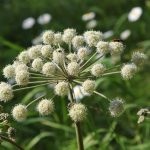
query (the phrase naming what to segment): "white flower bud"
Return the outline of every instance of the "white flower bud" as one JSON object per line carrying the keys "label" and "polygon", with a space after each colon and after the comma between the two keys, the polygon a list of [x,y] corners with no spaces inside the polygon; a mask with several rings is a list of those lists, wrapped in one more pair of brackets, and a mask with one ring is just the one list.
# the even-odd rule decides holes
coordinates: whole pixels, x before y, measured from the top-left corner
{"label": "white flower bud", "polygon": [[55,86],[55,91],[57,95],[62,96],[68,95],[69,90],[68,83],[64,81],[60,82]]}
{"label": "white flower bud", "polygon": [[112,55],[119,55],[123,52],[124,48],[124,45],[120,42],[110,42],[109,45],[110,51]]}
{"label": "white flower bud", "polygon": [[140,66],[144,64],[147,59],[147,56],[146,55],[142,53],[137,51],[138,52],[134,52],[132,55],[132,59],[130,60],[138,66]]}
{"label": "white flower bud", "polygon": [[28,52],[29,51],[22,51],[18,56],[19,61],[22,62],[26,64],[30,62],[30,58]]}
{"label": "white flower bud", "polygon": [[81,47],[80,49],[79,47],[77,54],[79,58],[80,59],[84,60],[88,55],[89,53],[88,49],[85,47]]}
{"label": "white flower bud", "polygon": [[52,56],[53,50],[52,46],[48,45],[43,45],[41,49],[42,56],[46,58],[51,58]]}
{"label": "white flower bud", "polygon": [[23,85],[24,86],[28,84],[29,80],[29,72],[25,70],[20,70],[22,71],[16,72],[16,76],[15,79],[17,84],[19,85]]}
{"label": "white flower bud", "polygon": [[84,81],[82,85],[84,91],[90,94],[92,94],[95,89],[95,81],[87,79],[87,80]]}
{"label": "white flower bud", "polygon": [[133,64],[127,64],[122,67],[121,72],[122,77],[127,80],[132,78],[137,71],[137,66],[136,65],[132,63]]}
{"label": "white flower bud", "polygon": [[15,68],[15,73],[16,73],[23,70],[26,71],[28,71],[28,66],[24,64],[20,63],[21,64],[18,63]]}
{"label": "white flower bud", "polygon": [[43,74],[45,74],[47,76],[54,74],[56,70],[56,65],[55,64],[51,62],[48,62],[44,64],[42,70]]}
{"label": "white flower bud", "polygon": [[86,119],[87,114],[87,110],[86,106],[80,103],[75,103],[77,104],[73,104],[70,109],[69,111],[69,115],[74,122],[80,122]]}
{"label": "white flower bud", "polygon": [[80,69],[80,65],[76,62],[72,62],[68,64],[67,69],[69,75],[73,76],[77,76],[79,73]]}
{"label": "white flower bud", "polygon": [[61,33],[57,33],[55,34],[54,35],[54,44],[57,45],[62,43],[63,42],[62,38],[62,34]]}
{"label": "white flower bud", "polygon": [[0,101],[2,101],[6,102],[12,99],[14,95],[13,96],[13,91],[11,85],[8,84],[4,82],[1,82],[0,85]]}
{"label": "white flower bud", "polygon": [[103,36],[103,34],[99,31],[87,31],[84,33],[84,37],[86,42],[89,46],[96,46],[98,42],[98,41],[102,40]]}
{"label": "white flower bud", "polygon": [[122,99],[118,98],[115,99],[110,102],[109,109],[111,116],[115,117],[119,117],[122,113],[124,110],[124,103]]}
{"label": "white flower bud", "polygon": [[43,115],[47,115],[51,114],[54,110],[54,104],[52,100],[44,99],[40,101],[37,106],[37,110],[39,113],[39,114]]}
{"label": "white flower bud", "polygon": [[53,52],[53,61],[58,64],[63,64],[65,56],[64,54],[64,50],[61,48],[59,48]]}
{"label": "white flower bud", "polygon": [[22,105],[23,104],[19,104],[15,106],[12,111],[12,115],[15,120],[19,122],[24,121],[26,119],[27,115],[27,110],[26,106]]}
{"label": "white flower bud", "polygon": [[32,46],[32,47],[28,49],[28,52],[30,59],[34,59],[40,57],[41,55],[41,51],[42,45],[35,45],[37,46]]}
{"label": "white flower bud", "polygon": [[72,40],[76,34],[76,30],[74,29],[65,29],[63,34],[63,38],[62,36],[64,42],[68,44],[69,44],[73,41]]}
{"label": "white flower bud", "polygon": [[32,63],[32,67],[35,71],[39,71],[40,72],[41,71],[43,66],[43,62],[41,58],[37,58],[35,59],[34,59]]}
{"label": "white flower bud", "polygon": [[72,43],[73,47],[78,48],[83,46],[84,44],[84,37],[82,36],[76,36],[72,39]]}
{"label": "white flower bud", "polygon": [[91,74],[97,77],[101,76],[105,71],[106,69],[104,65],[100,63],[99,64],[95,64],[92,68],[91,70]]}
{"label": "white flower bud", "polygon": [[96,46],[97,48],[97,52],[101,54],[105,54],[109,52],[109,43],[104,41],[99,41]]}
{"label": "white flower bud", "polygon": [[14,69],[13,65],[7,65],[3,70],[3,75],[7,78],[13,78],[15,75],[15,67]]}
{"label": "white flower bud", "polygon": [[49,31],[45,31],[43,34],[43,38],[42,36],[43,42],[45,44],[53,44],[54,40],[54,32],[50,30],[47,30]]}
{"label": "white flower bud", "polygon": [[73,53],[69,53],[66,57],[72,62],[77,62],[78,58],[77,54]]}

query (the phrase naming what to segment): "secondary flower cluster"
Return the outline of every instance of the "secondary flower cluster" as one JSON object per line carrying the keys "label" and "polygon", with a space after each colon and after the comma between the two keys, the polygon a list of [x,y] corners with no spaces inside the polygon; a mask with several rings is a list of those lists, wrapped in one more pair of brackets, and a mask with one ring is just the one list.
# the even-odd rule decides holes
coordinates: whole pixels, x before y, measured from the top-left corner
{"label": "secondary flower cluster", "polygon": [[[62,96],[71,96],[71,105],[69,108],[69,115],[73,121],[77,122],[85,119],[87,114],[87,109],[85,105],[81,103],[78,103],[75,99],[75,94],[73,88],[79,84],[87,95],[96,94],[110,101],[109,111],[112,116],[119,116],[123,112],[124,108],[124,104],[123,100],[118,98],[111,100],[101,93],[96,90],[96,79],[115,74],[120,74],[122,78],[126,80],[131,79],[138,70],[139,66],[140,66],[145,62],[146,58],[145,54],[137,51],[133,53],[131,61],[127,64],[108,67],[102,63],[101,58],[108,57],[112,55],[119,55],[123,53],[124,49],[123,43],[116,41],[103,41],[103,34],[99,31],[87,31],[82,35],[78,35],[75,29],[66,29],[63,33],[59,32],[55,33],[50,30],[43,32],[43,45],[39,45],[33,46],[21,52],[17,57],[13,64],[8,65],[3,69],[3,73],[6,78],[11,79],[9,78],[15,79],[15,84],[13,85],[3,82],[0,83],[0,100],[6,102],[10,101],[13,97],[15,92],[31,88],[35,88],[39,86],[46,86],[50,84],[54,87],[55,95]],[[40,97],[36,100],[33,100],[33,102],[39,101],[37,107],[37,111],[42,115],[48,115],[52,113],[55,109],[54,102],[52,98],[48,99]],[[32,103],[32,102],[26,105],[24,104],[19,104],[14,107],[12,111],[13,118],[18,121],[23,121],[27,116],[28,108]]]}

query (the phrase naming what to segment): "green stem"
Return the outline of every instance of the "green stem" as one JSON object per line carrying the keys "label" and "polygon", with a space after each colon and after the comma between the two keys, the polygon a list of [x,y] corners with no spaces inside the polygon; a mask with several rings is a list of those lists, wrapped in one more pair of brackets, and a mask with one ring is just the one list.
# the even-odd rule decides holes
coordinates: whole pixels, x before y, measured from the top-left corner
{"label": "green stem", "polygon": [[118,71],[114,72],[105,73],[101,76],[113,75],[114,74],[119,74],[120,72],[121,71]]}
{"label": "green stem", "polygon": [[[83,140],[82,135],[81,129],[80,122],[75,122],[75,124],[76,136],[77,140],[78,150],[84,150]],[[73,97],[73,92],[72,85],[70,85],[69,90],[70,88],[70,92],[71,102],[75,103],[75,99]]]}

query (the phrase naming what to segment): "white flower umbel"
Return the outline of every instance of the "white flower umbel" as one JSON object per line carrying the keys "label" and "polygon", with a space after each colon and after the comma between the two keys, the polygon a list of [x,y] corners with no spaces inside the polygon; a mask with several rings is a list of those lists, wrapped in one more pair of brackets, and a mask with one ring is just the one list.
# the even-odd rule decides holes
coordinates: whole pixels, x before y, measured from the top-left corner
{"label": "white flower umbel", "polygon": [[81,47],[80,49],[79,47],[77,54],[79,59],[83,60],[88,56],[89,52],[87,48],[85,47]]}
{"label": "white flower umbel", "polygon": [[119,55],[123,52],[124,48],[123,44],[120,42],[110,42],[109,45],[110,51],[112,55],[117,55],[118,54]]}
{"label": "white flower umbel", "polygon": [[20,122],[25,120],[27,116],[27,109],[25,105],[19,104],[15,106],[12,111],[12,115],[13,117],[16,121]]}
{"label": "white flower umbel", "polygon": [[84,37],[86,42],[89,46],[96,46],[99,41],[102,40],[103,36],[103,34],[99,31],[87,31],[84,33]]}
{"label": "white flower umbel", "polygon": [[14,69],[13,65],[7,65],[3,70],[3,74],[5,77],[6,78],[13,78],[15,75],[15,67]]}
{"label": "white flower umbel", "polygon": [[14,95],[13,96],[13,91],[11,85],[8,84],[4,82],[1,82],[0,85],[0,101],[2,101],[6,102],[12,99]]}
{"label": "white flower umbel", "polygon": [[144,54],[138,51],[137,52],[133,52],[132,56],[131,61],[138,66],[139,66],[143,65],[146,61],[147,60],[147,56]]}
{"label": "white flower umbel", "polygon": [[51,62],[48,62],[44,64],[42,70],[43,74],[45,74],[47,76],[54,74],[56,70],[56,65],[55,64]]}
{"label": "white flower umbel", "polygon": [[57,45],[61,45],[63,42],[62,38],[62,34],[59,32],[57,33],[55,33],[54,36],[54,43],[52,44]]}
{"label": "white flower umbel", "polygon": [[132,78],[135,74],[137,71],[137,67],[133,62],[132,64],[128,64],[124,65],[121,69],[121,74],[123,78],[127,80]]}
{"label": "white flower umbel", "polygon": [[15,68],[15,71],[16,73],[23,70],[24,71],[28,71],[28,66],[25,64],[19,63],[19,61]]}
{"label": "white flower umbel", "polygon": [[54,38],[54,32],[50,30],[45,31],[43,34],[43,38],[42,36],[43,40],[43,43],[46,44],[53,44]]}
{"label": "white flower umbel", "polygon": [[52,46],[50,45],[43,45],[41,49],[42,56],[46,58],[51,58],[52,56],[53,51],[54,51]]}
{"label": "white flower umbel", "polygon": [[124,110],[124,103],[122,99],[118,98],[115,99],[110,102],[109,109],[111,116],[115,117],[119,117],[122,113]]}
{"label": "white flower umbel", "polygon": [[38,111],[40,115],[47,115],[51,114],[54,110],[54,104],[52,100],[44,99],[40,101],[37,106],[37,111]]}
{"label": "white flower umbel", "polygon": [[43,62],[41,58],[37,58],[33,60],[32,65],[33,70],[41,72],[39,71],[41,71],[43,66]]}
{"label": "white flower umbel", "polygon": [[73,47],[78,48],[83,46],[84,44],[84,37],[82,36],[76,36],[72,39],[72,43]]}
{"label": "white flower umbel", "polygon": [[96,46],[97,48],[97,52],[101,54],[107,54],[109,51],[109,43],[104,41],[99,41]]}
{"label": "white flower umbel", "polygon": [[61,82],[59,82],[55,87],[55,93],[60,96],[63,96],[68,95],[69,90],[69,86],[67,82],[63,81]]}
{"label": "white flower umbel", "polygon": [[29,51],[22,51],[18,56],[19,61],[22,62],[26,64],[30,62],[30,58],[28,52]]}
{"label": "white flower umbel", "polygon": [[64,50],[61,48],[56,49],[53,53],[53,61],[58,64],[63,64],[64,63],[64,59],[65,55],[64,54]]}
{"label": "white flower umbel", "polygon": [[41,56],[41,51],[42,45],[35,45],[37,46],[32,46],[32,47],[28,49],[28,52],[30,59],[35,59]]}
{"label": "white flower umbel", "polygon": [[80,103],[75,103],[77,104],[73,104],[70,109],[69,111],[69,115],[74,122],[80,122],[86,119],[87,114],[87,110],[86,106]]}
{"label": "white flower umbel", "polygon": [[87,80],[84,81],[82,85],[83,88],[85,92],[90,93],[88,94],[92,94],[95,89],[95,81],[87,79]]}
{"label": "white flower umbel", "polygon": [[106,69],[104,65],[100,63],[99,64],[95,64],[92,68],[91,70],[91,74],[97,77],[101,76],[105,71]]}
{"label": "white flower umbel", "polygon": [[80,70],[80,65],[76,62],[72,62],[68,64],[67,69],[69,75],[73,76],[77,76],[79,74]]}

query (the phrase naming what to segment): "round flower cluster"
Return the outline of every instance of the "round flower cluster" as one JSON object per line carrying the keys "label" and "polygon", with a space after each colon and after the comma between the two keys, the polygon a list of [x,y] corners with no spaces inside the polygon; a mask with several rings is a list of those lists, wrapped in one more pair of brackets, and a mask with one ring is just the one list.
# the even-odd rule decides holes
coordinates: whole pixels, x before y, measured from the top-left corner
{"label": "round flower cluster", "polygon": [[[84,91],[85,95],[97,94],[103,98],[108,99],[105,95],[96,91],[96,80],[98,77],[103,78],[110,75],[119,74],[126,80],[132,78],[139,68],[146,60],[145,54],[138,52],[133,53],[131,61],[120,68],[121,65],[112,67],[112,63],[106,66],[101,60],[101,58],[110,57],[113,55],[119,55],[123,54],[124,46],[122,42],[114,41],[104,41],[102,32],[98,31],[86,31],[81,35],[77,34],[76,29],[64,29],[64,32],[56,32],[48,30],[43,33],[43,44],[30,47],[19,54],[16,59],[13,63],[8,65],[3,69],[3,73],[6,78],[15,80],[15,84],[11,85],[7,83],[1,82],[0,85],[0,101],[6,102],[12,99],[16,91],[34,88],[41,86],[46,86],[50,85],[54,90],[54,94],[60,96],[71,96],[71,102],[73,105],[69,110],[69,115],[73,121],[77,122],[86,119],[87,108],[82,103],[76,103],[75,99],[76,95],[74,88],[78,86]],[[51,114],[54,110],[54,100],[43,99],[37,104],[37,111],[42,115],[46,115]],[[20,121],[24,120],[27,115],[27,108],[33,103],[38,100],[32,101],[28,105],[17,104],[13,109],[12,114],[15,120]],[[113,116],[118,116],[122,110],[122,106],[123,104],[121,100],[116,100],[111,102],[109,110]]]}

